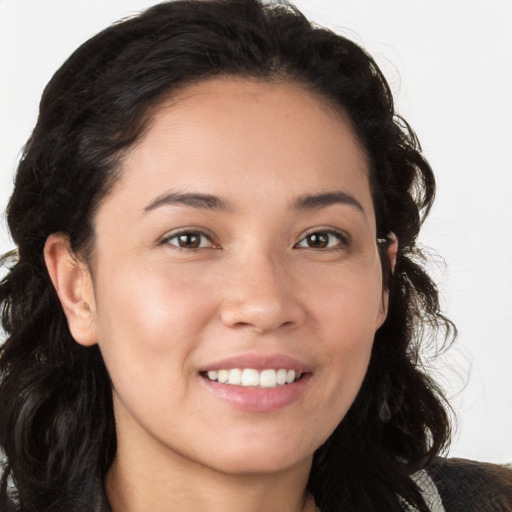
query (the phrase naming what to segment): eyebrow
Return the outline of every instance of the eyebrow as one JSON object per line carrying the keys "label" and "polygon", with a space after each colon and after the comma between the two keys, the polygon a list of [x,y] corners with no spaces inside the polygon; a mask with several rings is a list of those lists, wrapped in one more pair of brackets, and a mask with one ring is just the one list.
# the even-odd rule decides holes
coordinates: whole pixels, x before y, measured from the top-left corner
{"label": "eyebrow", "polygon": [[[220,197],[209,194],[196,193],[168,192],[158,197],[144,208],[144,212],[148,212],[165,205],[173,205],[178,204],[196,208],[210,210],[233,211],[234,209],[230,203]],[[336,204],[340,204],[353,206],[359,210],[364,214],[365,212],[361,204],[356,198],[349,194],[341,191],[333,191],[317,194],[300,196],[295,202],[294,208],[298,210],[314,210],[321,209]]]}
{"label": "eyebrow", "polygon": [[349,194],[341,191],[335,191],[329,192],[311,195],[305,195],[298,198],[295,203],[295,208],[299,210],[311,210],[320,209],[331,205],[338,204],[353,206],[359,210],[364,214],[365,212],[360,202],[356,198]]}
{"label": "eyebrow", "polygon": [[214,195],[197,193],[191,193],[169,192],[158,197],[147,206],[144,208],[144,212],[148,212],[162,206],[179,204],[196,208],[211,210],[232,210],[231,205],[226,201]]}

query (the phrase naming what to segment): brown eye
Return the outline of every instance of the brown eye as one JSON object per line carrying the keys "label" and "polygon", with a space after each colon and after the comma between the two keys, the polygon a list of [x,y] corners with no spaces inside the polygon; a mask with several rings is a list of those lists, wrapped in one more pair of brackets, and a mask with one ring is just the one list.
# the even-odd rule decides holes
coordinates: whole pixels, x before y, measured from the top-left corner
{"label": "brown eye", "polygon": [[303,238],[295,247],[314,249],[329,249],[347,245],[347,240],[342,234],[335,231],[319,231],[310,233]]}
{"label": "brown eye", "polygon": [[325,233],[314,233],[309,235],[305,239],[308,247],[313,248],[324,248],[328,247],[329,243],[329,234]]}
{"label": "brown eye", "polygon": [[212,243],[210,239],[205,235],[201,233],[197,232],[182,232],[173,235],[167,238],[164,242],[182,249],[197,249],[207,247],[211,247]]}

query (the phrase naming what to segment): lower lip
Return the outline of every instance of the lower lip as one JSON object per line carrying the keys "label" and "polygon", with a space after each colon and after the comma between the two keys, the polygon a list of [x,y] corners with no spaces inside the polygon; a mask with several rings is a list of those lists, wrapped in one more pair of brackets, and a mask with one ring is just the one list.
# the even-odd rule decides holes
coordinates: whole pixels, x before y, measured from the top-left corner
{"label": "lower lip", "polygon": [[273,388],[265,388],[247,387],[224,384],[202,377],[202,379],[209,390],[218,398],[229,403],[236,408],[244,411],[261,412],[271,412],[282,408],[294,402],[300,398],[304,392],[312,374],[304,374],[299,381]]}

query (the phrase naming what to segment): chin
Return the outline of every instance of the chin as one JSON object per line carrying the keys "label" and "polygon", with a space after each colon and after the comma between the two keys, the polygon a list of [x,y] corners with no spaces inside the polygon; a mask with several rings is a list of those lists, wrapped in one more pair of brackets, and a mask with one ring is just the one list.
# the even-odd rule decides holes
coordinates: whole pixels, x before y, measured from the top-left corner
{"label": "chin", "polygon": [[229,448],[212,461],[211,467],[224,474],[248,475],[259,474],[269,474],[282,472],[303,465],[309,469],[312,461],[314,450],[307,450],[302,447],[290,445],[286,448],[282,443],[268,442],[263,447],[259,443],[255,446],[246,444],[242,445],[233,443],[224,444]]}
{"label": "chin", "polygon": [[266,474],[276,474],[288,471],[299,466],[306,467],[308,473],[312,460],[312,455],[302,459],[292,458],[277,458],[270,456],[264,460],[260,457],[251,460],[243,459],[225,461],[215,468],[218,472],[230,475],[248,476]]}

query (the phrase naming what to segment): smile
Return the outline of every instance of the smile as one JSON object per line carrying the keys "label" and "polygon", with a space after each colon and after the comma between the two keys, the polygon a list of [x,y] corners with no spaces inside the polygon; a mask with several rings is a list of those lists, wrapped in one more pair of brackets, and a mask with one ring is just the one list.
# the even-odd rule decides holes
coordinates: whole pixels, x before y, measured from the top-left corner
{"label": "smile", "polygon": [[264,369],[260,371],[253,368],[246,368],[244,369],[235,368],[231,369],[210,370],[204,374],[209,380],[218,382],[222,384],[245,387],[273,388],[286,385],[298,381],[301,377],[301,373],[292,369],[281,368],[279,369]]}

